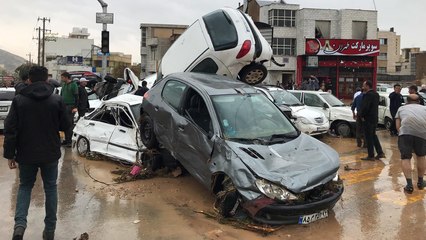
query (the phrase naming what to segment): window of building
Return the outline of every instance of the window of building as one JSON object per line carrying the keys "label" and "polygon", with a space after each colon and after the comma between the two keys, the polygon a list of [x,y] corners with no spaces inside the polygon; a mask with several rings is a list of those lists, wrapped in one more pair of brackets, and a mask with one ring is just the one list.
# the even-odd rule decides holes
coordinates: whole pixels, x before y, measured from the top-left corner
{"label": "window of building", "polygon": [[352,24],[352,38],[355,39],[366,39],[367,35],[367,22],[365,21],[353,21]]}
{"label": "window of building", "polygon": [[387,60],[387,53],[379,53],[378,60]]}
{"label": "window of building", "polygon": [[331,21],[315,21],[315,38],[330,38],[330,31]]}
{"label": "window of building", "polygon": [[157,46],[151,46],[151,60],[156,60]]}
{"label": "window of building", "polygon": [[294,10],[274,9],[273,9],[268,12],[268,23],[273,26],[282,27],[295,27],[295,25],[296,11]]}
{"label": "window of building", "polygon": [[141,30],[142,34],[141,41],[141,45],[142,47],[146,47],[147,33],[147,29],[146,27],[142,27]]}
{"label": "window of building", "polygon": [[378,67],[378,73],[383,74],[385,74],[387,72],[387,68],[385,67]]}
{"label": "window of building", "polygon": [[397,72],[401,72],[401,66],[395,66],[395,71]]}
{"label": "window of building", "polygon": [[380,38],[380,45],[387,45],[388,44],[387,41],[389,39],[384,38]]}
{"label": "window of building", "polygon": [[273,49],[273,54],[276,55],[283,55],[294,56],[296,53],[296,39],[292,38],[274,38],[272,47]]}

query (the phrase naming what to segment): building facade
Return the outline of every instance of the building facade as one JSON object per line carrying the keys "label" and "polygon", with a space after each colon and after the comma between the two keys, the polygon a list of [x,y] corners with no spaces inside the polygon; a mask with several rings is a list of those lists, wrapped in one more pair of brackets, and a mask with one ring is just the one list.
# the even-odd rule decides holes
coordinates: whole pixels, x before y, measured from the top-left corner
{"label": "building facade", "polygon": [[188,26],[186,25],[157,24],[140,23],[141,35],[141,78],[145,77],[156,72],[158,67],[159,62],[168,49],[179,36],[185,31]]}
{"label": "building facade", "polygon": [[[122,66],[130,67],[132,64],[132,57],[130,54],[126,54],[119,52],[110,52],[107,57],[107,74],[113,72],[114,68]],[[101,73],[102,71],[102,54],[97,52],[95,52],[92,56],[92,67],[94,67],[90,70],[94,72]],[[116,77],[124,77],[122,76],[113,76]]]}
{"label": "building facade", "polygon": [[378,31],[378,36],[380,43],[380,52],[378,58],[378,71],[377,69],[378,74],[396,74],[401,71],[397,64],[401,59],[401,50],[400,46],[401,36],[396,34],[393,27],[388,31]]}
{"label": "building facade", "polygon": [[[348,98],[352,96],[355,89],[364,80],[376,81],[377,59],[379,52],[379,42],[377,38],[377,11],[344,9],[340,10],[326,9],[312,9],[308,8],[302,9],[296,4],[287,4],[283,1],[246,1],[248,7],[243,5],[238,8],[245,11],[256,21],[266,23],[273,27],[273,36],[271,45],[273,50],[275,59],[280,60],[286,64],[284,68],[272,65],[267,66],[269,75],[265,81],[270,84],[279,83],[284,86],[295,85],[299,86],[312,75],[319,79],[320,83],[327,83],[327,88],[339,97]],[[320,48],[315,53],[311,48],[311,44]],[[348,45],[349,50],[340,51]]]}

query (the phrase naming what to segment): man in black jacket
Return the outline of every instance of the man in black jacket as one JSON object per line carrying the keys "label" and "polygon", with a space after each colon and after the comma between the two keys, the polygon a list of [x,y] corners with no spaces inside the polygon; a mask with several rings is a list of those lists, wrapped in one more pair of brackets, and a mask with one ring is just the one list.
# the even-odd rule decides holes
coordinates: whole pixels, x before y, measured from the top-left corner
{"label": "man in black jacket", "polygon": [[43,239],[54,239],[54,232],[56,227],[57,197],[57,189],[58,161],[61,156],[60,145],[61,147],[59,132],[69,128],[71,124],[67,117],[65,105],[61,97],[53,93],[53,87],[47,83],[48,73],[46,67],[34,66],[30,69],[29,76],[29,85],[21,90],[21,92],[14,98],[8,115],[5,120],[4,137],[4,158],[8,159],[9,168],[12,169],[19,167],[19,176],[20,182],[17,197],[15,216],[15,223],[13,237],[14,240],[22,239],[27,225],[27,220],[28,210],[31,199],[31,192],[35,182],[38,169],[40,169],[45,193],[45,200],[46,216],[44,220],[45,224],[45,228],[43,232]]}
{"label": "man in black jacket", "polygon": [[400,107],[401,107],[404,102],[404,99],[402,95],[401,94],[401,85],[399,84],[395,84],[394,87],[394,92],[393,92],[389,94],[390,104],[389,109],[390,107],[390,111],[392,118],[392,124],[390,128],[390,132],[391,136],[397,136],[398,134],[395,123],[395,116],[399,108]]}
{"label": "man in black jacket", "polygon": [[[363,97],[359,114],[363,122],[365,138],[367,144],[368,156],[360,159],[363,160],[373,160],[382,158],[386,158],[378,138],[376,134],[376,128],[378,121],[378,114],[379,94],[373,90],[373,87],[371,81],[365,81],[363,84],[363,89],[365,93]],[[374,156],[374,148],[375,148],[378,155]]]}
{"label": "man in black jacket", "polygon": [[85,115],[89,108],[88,94],[86,90],[87,83],[89,82],[86,78],[82,78],[79,80],[80,84],[78,88],[79,96],[78,98],[79,100],[77,108],[78,108],[78,119],[79,119]]}

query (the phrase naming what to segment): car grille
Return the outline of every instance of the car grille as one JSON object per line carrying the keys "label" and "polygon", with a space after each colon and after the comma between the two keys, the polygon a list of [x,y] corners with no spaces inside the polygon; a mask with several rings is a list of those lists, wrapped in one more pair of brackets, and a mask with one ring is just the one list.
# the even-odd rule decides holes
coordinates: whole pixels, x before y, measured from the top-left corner
{"label": "car grille", "polygon": [[323,123],[324,121],[325,120],[321,117],[316,117],[318,118],[314,118],[315,122],[318,123]]}

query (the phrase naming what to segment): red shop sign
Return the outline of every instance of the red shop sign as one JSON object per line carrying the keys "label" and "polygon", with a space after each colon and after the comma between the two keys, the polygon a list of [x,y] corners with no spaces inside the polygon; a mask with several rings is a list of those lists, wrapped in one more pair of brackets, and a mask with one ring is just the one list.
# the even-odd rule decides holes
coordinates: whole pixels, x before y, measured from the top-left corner
{"label": "red shop sign", "polygon": [[379,56],[379,48],[380,44],[379,40],[365,40],[343,39],[306,39],[305,50],[306,55],[331,55],[338,56],[336,55],[351,56]]}

